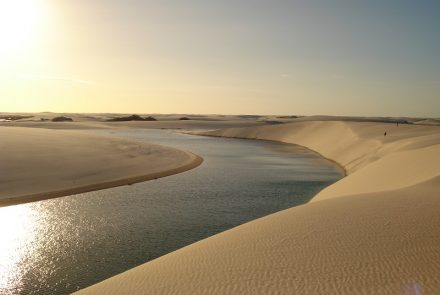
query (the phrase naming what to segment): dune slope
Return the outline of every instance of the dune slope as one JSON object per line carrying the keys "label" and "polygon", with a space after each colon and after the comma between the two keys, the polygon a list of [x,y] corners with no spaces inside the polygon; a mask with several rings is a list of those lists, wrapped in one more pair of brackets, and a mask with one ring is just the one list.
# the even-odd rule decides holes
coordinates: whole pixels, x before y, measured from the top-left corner
{"label": "dune slope", "polygon": [[310,203],[280,212],[248,223],[181,249],[83,290],[79,294],[299,294],[440,294],[440,165],[440,133],[438,127],[404,125],[398,126],[380,123],[330,122],[300,122],[273,126],[226,129],[207,133],[210,135],[275,140],[303,145],[337,162],[347,170],[347,177],[320,192]]}
{"label": "dune slope", "polygon": [[205,134],[216,136],[237,137],[280,141],[297,144],[307,147],[340,164],[347,172],[347,177],[325,189],[314,198],[311,202],[330,198],[363,193],[367,193],[397,189],[414,185],[440,175],[440,129],[436,126],[397,125],[388,123],[348,122],[321,122],[302,122],[273,126],[246,128],[234,128],[209,132]]}
{"label": "dune slope", "polygon": [[438,230],[440,223],[438,196],[431,192],[420,194],[428,186],[432,189],[440,190],[439,179],[406,190],[390,192],[384,195],[377,193],[343,197],[296,207],[251,222],[194,244],[133,269],[84,290],[79,294],[369,294],[418,294],[410,292],[417,288],[425,294],[436,294],[440,289],[440,237]]}

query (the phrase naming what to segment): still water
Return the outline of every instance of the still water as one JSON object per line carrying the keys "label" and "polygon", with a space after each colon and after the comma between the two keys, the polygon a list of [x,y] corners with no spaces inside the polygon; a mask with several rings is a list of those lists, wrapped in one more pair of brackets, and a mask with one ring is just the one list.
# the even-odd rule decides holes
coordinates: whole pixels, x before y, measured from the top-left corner
{"label": "still water", "polygon": [[182,247],[230,228],[271,213],[307,202],[320,190],[341,178],[343,172],[335,165],[316,154],[298,146],[279,143],[247,140],[203,137],[182,134],[169,130],[106,130],[102,131],[88,131],[97,134],[110,135],[171,146],[194,152],[204,158],[204,163],[196,169],[176,175],[138,184],[8,207],[0,208],[0,294],[66,294],[83,288]]}

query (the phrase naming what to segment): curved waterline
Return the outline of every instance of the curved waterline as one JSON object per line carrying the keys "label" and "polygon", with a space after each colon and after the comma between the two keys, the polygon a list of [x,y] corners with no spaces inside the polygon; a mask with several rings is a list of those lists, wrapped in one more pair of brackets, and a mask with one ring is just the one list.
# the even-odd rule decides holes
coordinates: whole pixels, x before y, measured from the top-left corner
{"label": "curved waterline", "polygon": [[341,171],[334,164],[299,146],[279,143],[203,137],[177,134],[170,131],[121,130],[117,131],[90,131],[96,133],[121,137],[171,146],[179,149],[190,150],[202,156],[206,160],[199,168],[169,177],[130,186],[119,187],[15,206],[0,209],[18,210],[31,216],[32,228],[33,235],[20,234],[9,249],[19,249],[5,256],[3,261],[9,261],[9,272],[0,270],[7,291],[35,294],[41,293],[62,294],[80,289],[187,245],[249,221],[306,202],[319,191],[342,177]]}
{"label": "curved waterline", "polygon": [[185,151],[184,152],[190,156],[191,160],[184,164],[175,168],[162,171],[133,176],[91,184],[90,185],[78,186],[66,189],[38,193],[8,198],[0,198],[0,207],[22,204],[39,201],[71,195],[84,193],[116,187],[120,186],[129,185],[165,177],[184,172],[195,168],[203,163],[203,158],[193,153]]}

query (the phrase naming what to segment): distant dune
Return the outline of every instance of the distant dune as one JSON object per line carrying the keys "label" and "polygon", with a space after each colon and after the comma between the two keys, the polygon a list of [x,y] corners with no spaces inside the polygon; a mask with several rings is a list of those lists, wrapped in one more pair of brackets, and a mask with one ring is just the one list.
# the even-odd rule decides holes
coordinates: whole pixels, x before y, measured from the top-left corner
{"label": "distant dune", "polygon": [[114,118],[107,119],[107,121],[112,122],[117,122],[134,121],[156,121],[158,120],[153,117],[149,116],[148,117],[144,117],[137,115],[131,115],[131,116],[113,117]]}
{"label": "distant dune", "polygon": [[299,144],[316,151],[342,165],[347,171],[347,177],[323,190],[308,204],[296,207],[256,220],[193,244],[85,289],[79,294],[440,294],[440,127],[375,122],[309,121],[304,120],[294,123],[210,131],[207,135],[272,140]]}

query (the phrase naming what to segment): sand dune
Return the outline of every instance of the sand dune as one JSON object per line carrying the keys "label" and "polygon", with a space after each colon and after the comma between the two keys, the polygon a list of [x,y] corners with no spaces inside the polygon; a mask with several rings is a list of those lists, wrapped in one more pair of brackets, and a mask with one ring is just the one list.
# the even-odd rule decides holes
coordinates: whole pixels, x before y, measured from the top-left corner
{"label": "sand dune", "polygon": [[110,187],[138,182],[165,176],[188,170],[200,164],[202,159],[197,156],[187,152],[161,146],[136,143],[108,137],[86,135],[75,132],[31,128],[9,127],[1,127],[0,132],[0,170],[0,206],[44,199]]}
{"label": "sand dune", "polygon": [[438,127],[376,123],[346,122],[298,122],[289,124],[220,130],[209,133],[210,135],[275,140],[303,145],[337,162],[346,169],[348,176],[320,193],[308,204],[283,211],[248,223],[176,251],[81,291],[81,294],[293,294],[440,294],[440,131]]}
{"label": "sand dune", "polygon": [[80,120],[72,122],[48,122],[31,121],[9,122],[0,122],[0,127],[20,127],[35,128],[69,130],[94,129],[123,128],[136,128],[141,129],[145,128],[152,129],[173,129],[196,130],[213,130],[221,128],[246,127],[267,125],[267,123],[251,120],[192,120],[184,121],[167,119],[169,120],[157,121],[139,121],[117,122],[91,121]]}
{"label": "sand dune", "polygon": [[[440,288],[440,236],[437,231],[440,223],[438,196],[432,193],[432,189],[440,190],[438,177],[435,181],[407,190],[383,194],[370,194],[353,196],[312,203],[283,211],[241,226],[186,247],[79,292],[81,294],[415,294],[415,289],[423,290],[423,294],[436,294]],[[418,197],[426,185],[432,185],[430,193],[424,195],[421,201]]]}
{"label": "sand dune", "polygon": [[208,135],[273,140],[303,145],[338,163],[346,169],[348,176],[335,184],[325,189],[311,201],[315,201],[334,196],[340,196],[389,190],[410,186],[429,179],[440,174],[440,129],[435,126],[421,126],[402,124],[398,126],[394,124],[365,122],[302,122],[271,126],[248,128],[237,128],[208,132]]}

